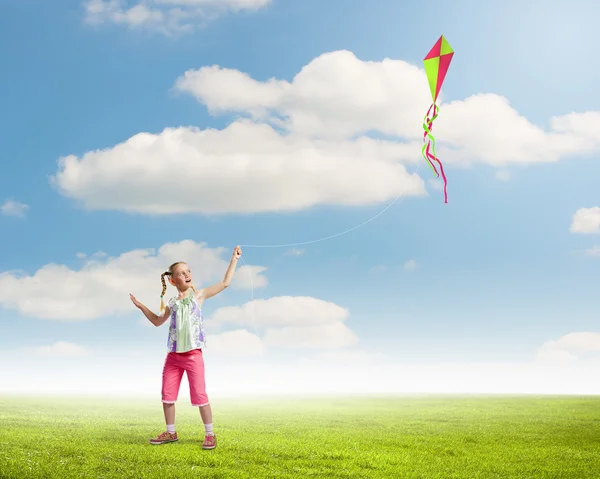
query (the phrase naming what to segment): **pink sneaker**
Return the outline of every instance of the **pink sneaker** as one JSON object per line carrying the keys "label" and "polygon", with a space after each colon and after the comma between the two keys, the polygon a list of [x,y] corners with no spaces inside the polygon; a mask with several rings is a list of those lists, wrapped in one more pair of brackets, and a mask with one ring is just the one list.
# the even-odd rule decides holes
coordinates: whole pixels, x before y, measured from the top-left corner
{"label": "pink sneaker", "polygon": [[214,449],[216,446],[216,436],[214,435],[206,435],[204,441],[202,445],[202,449]]}
{"label": "pink sneaker", "polygon": [[177,434],[176,432],[172,434],[168,432],[164,432],[155,438],[149,440],[150,443],[154,445],[158,445],[171,442],[174,442],[178,440]]}

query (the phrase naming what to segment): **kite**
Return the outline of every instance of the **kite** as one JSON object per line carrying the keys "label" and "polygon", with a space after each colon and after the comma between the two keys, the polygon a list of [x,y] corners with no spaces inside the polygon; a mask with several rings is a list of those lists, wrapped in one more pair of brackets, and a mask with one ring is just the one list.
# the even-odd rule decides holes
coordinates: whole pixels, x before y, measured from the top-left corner
{"label": "kite", "polygon": [[435,148],[435,139],[431,132],[433,123],[439,114],[439,108],[436,103],[443,83],[454,53],[454,52],[442,34],[423,61],[431,92],[433,102],[425,116],[423,124],[424,133],[423,138],[424,144],[422,150],[423,156],[430,166],[438,178],[440,176],[434,162],[438,164],[444,183],[444,195],[445,203],[447,203],[447,181],[441,161],[436,157]]}

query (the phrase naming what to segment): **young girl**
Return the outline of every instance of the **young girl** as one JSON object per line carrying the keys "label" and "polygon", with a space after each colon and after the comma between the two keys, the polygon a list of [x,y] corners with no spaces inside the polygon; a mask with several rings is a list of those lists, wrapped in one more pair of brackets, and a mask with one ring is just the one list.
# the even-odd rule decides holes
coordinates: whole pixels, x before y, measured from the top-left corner
{"label": "young girl", "polygon": [[[171,318],[167,343],[168,351],[164,365],[162,380],[162,400],[167,430],[149,441],[155,445],[178,441],[175,426],[175,406],[183,373],[187,372],[192,406],[199,407],[201,417],[205,427],[205,439],[202,445],[202,449],[214,449],[216,445],[216,437],[212,428],[212,413],[205,387],[205,375],[202,348],[206,346],[201,306],[203,301],[219,293],[229,286],[234,275],[238,260],[243,252],[239,246],[234,249],[230,263],[223,280],[215,285],[196,291],[192,283],[192,274],[187,264],[183,262],[174,263],[161,276],[162,288],[161,301],[161,315],[156,315],[130,294],[131,299],[135,306],[141,310],[151,323],[158,327]],[[166,289],[165,276],[169,277],[169,282],[178,289],[178,296],[171,298],[166,309],[163,300]]]}

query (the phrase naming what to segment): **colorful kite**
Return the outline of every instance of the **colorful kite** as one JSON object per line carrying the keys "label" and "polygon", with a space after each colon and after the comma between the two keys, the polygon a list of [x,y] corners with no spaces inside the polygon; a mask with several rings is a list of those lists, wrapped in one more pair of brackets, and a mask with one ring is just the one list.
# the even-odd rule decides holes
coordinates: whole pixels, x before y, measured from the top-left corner
{"label": "colorful kite", "polygon": [[424,66],[427,76],[432,96],[433,102],[428,111],[425,117],[423,125],[424,133],[423,139],[424,143],[422,150],[423,157],[425,158],[437,177],[439,177],[438,171],[433,162],[435,161],[439,166],[444,183],[444,193],[445,203],[447,203],[447,182],[442,163],[436,156],[435,151],[435,139],[431,132],[433,123],[438,116],[439,112],[439,108],[436,104],[437,99],[454,53],[448,42],[442,35],[424,59]]}

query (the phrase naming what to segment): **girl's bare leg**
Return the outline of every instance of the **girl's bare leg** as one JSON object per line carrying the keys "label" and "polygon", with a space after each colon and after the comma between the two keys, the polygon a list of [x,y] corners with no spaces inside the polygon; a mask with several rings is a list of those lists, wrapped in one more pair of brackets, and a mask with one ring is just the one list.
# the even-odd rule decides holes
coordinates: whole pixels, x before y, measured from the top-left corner
{"label": "girl's bare leg", "polygon": [[[210,404],[207,404],[209,405],[199,407],[201,417],[204,424],[212,424],[213,419],[212,416],[212,412]],[[173,414],[174,416],[174,411]]]}
{"label": "girl's bare leg", "polygon": [[174,425],[175,423],[175,404],[171,404],[163,403],[163,407],[165,419],[167,425]]}

